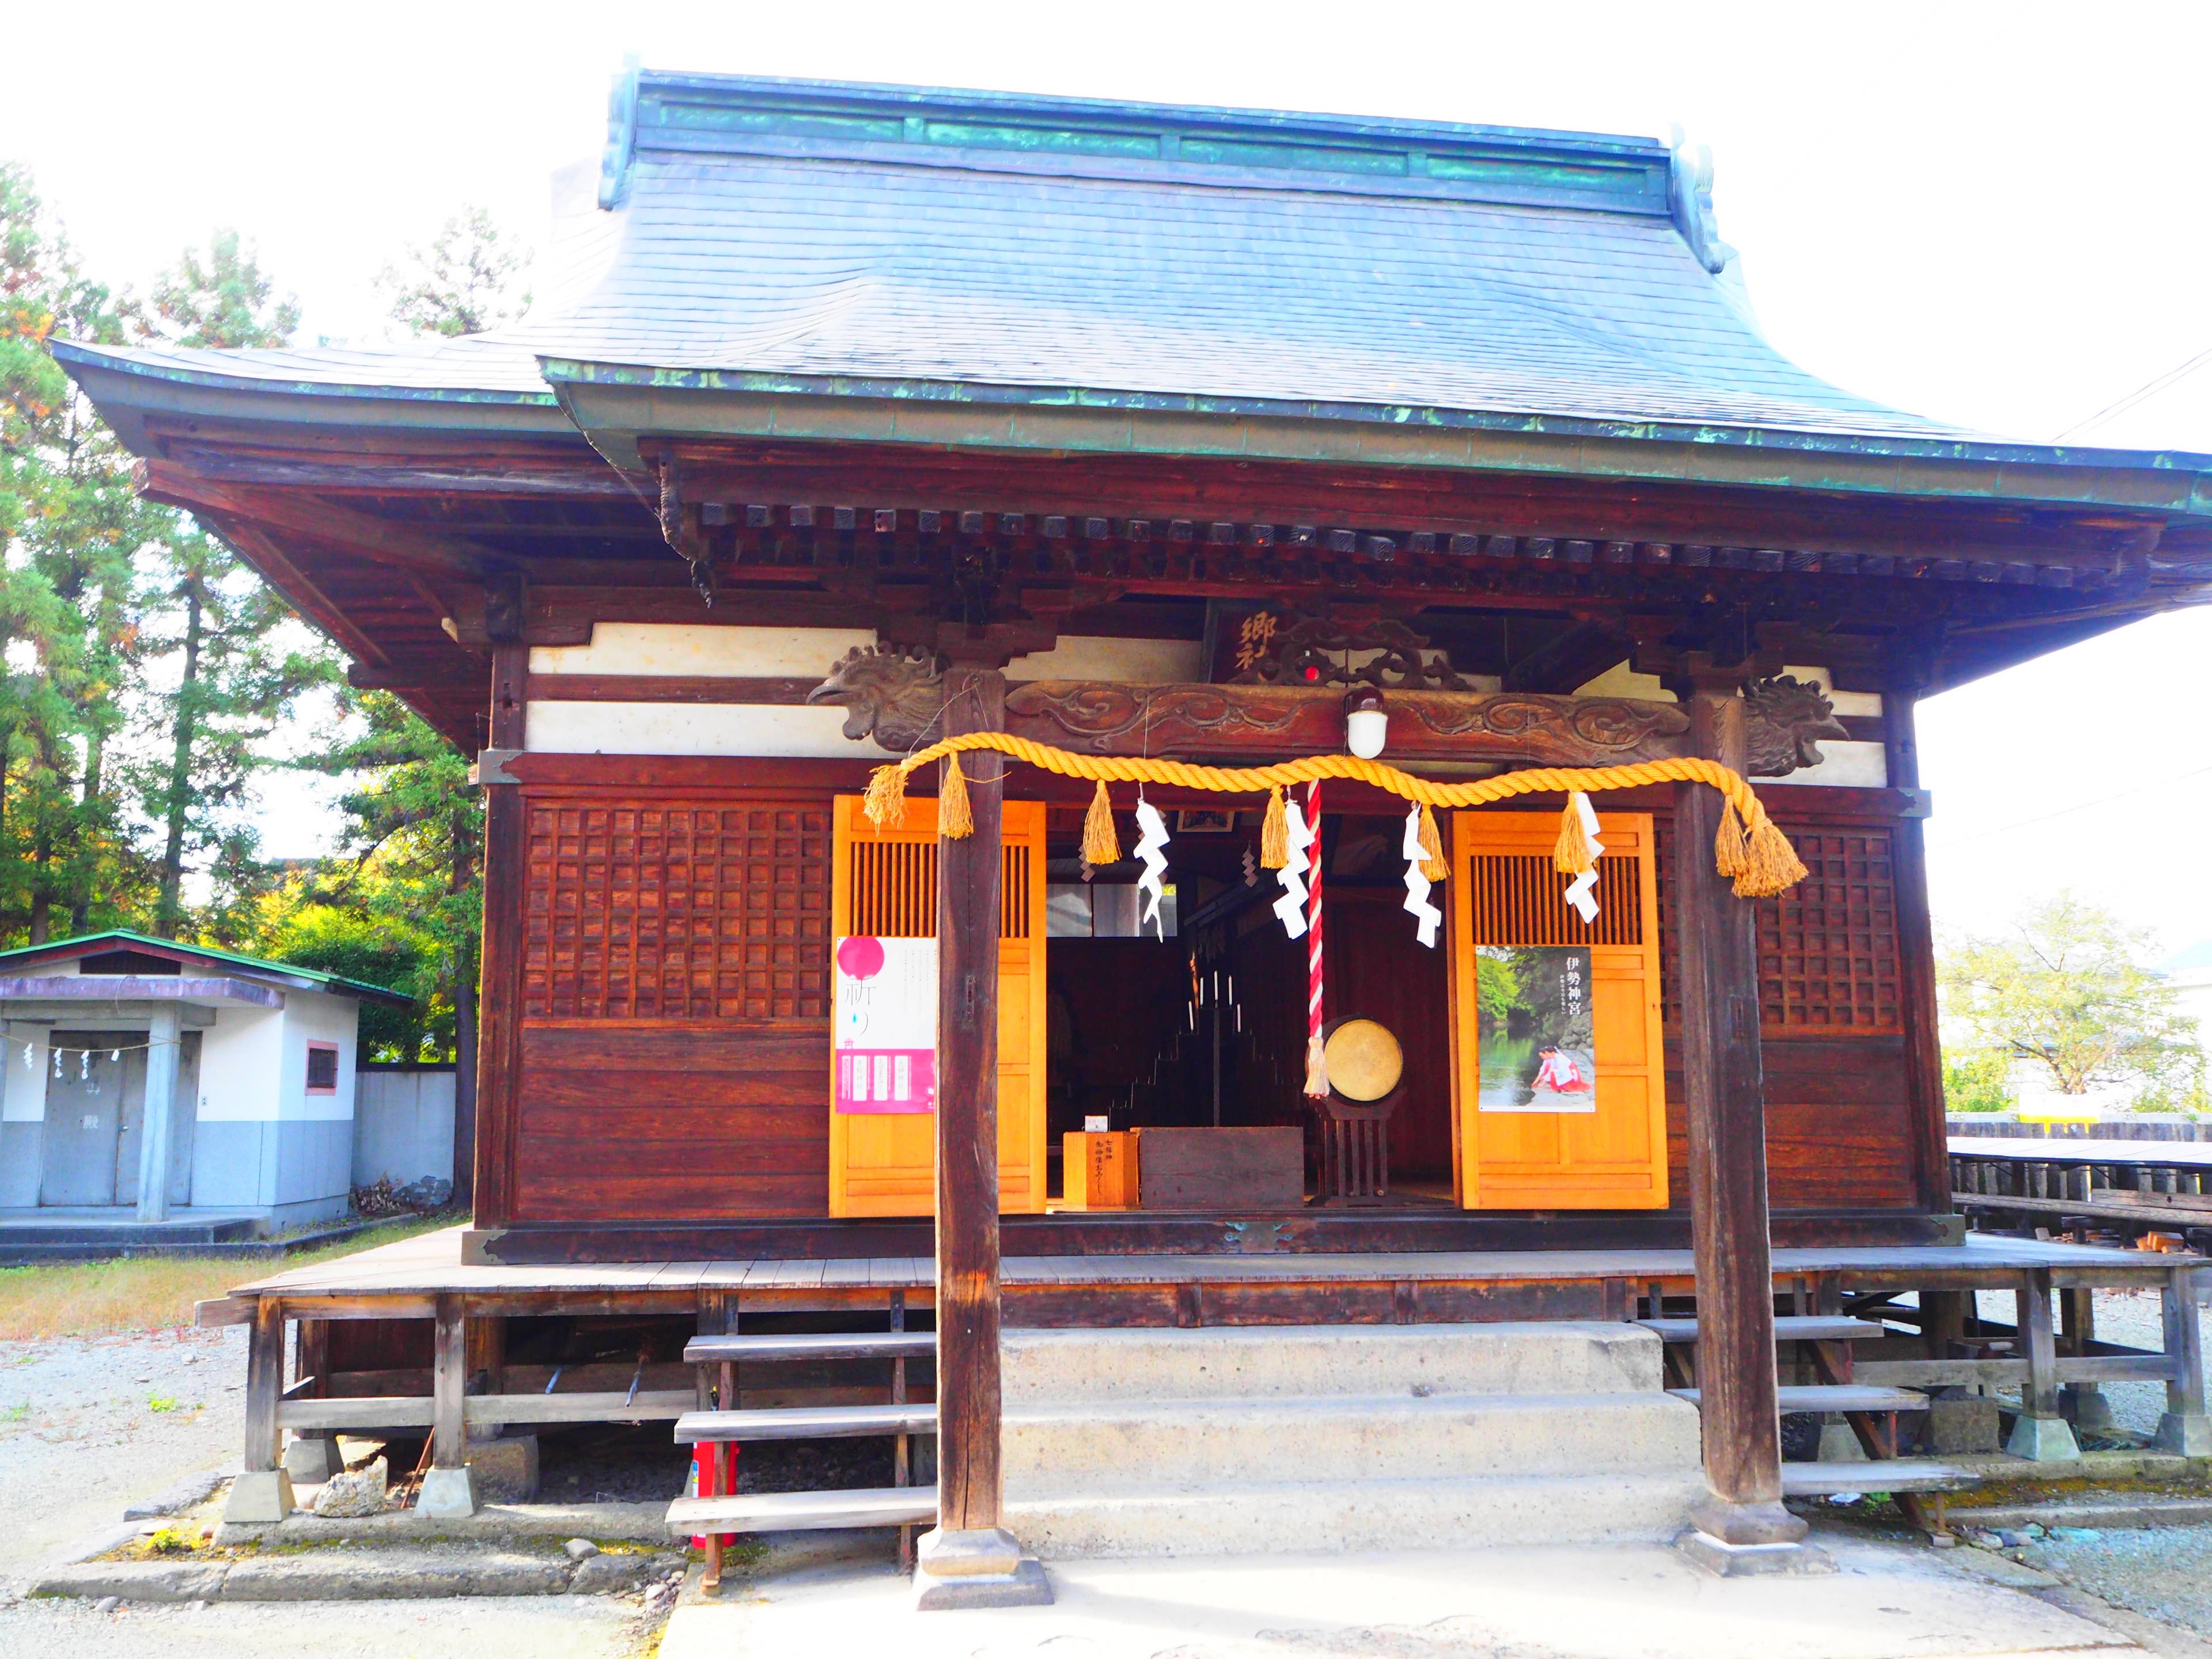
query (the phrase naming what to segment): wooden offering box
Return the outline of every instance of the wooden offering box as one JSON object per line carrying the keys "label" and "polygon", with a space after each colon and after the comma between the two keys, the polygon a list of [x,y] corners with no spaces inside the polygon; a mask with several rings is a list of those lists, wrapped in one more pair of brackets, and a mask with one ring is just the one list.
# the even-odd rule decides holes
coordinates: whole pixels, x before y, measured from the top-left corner
{"label": "wooden offering box", "polygon": [[1146,1210],[1247,1210],[1301,1207],[1304,1200],[1304,1131],[1298,1126],[1233,1128],[1143,1127],[1131,1132],[1138,1171],[1139,1207]]}
{"label": "wooden offering box", "polygon": [[1064,1207],[1072,1210],[1123,1210],[1137,1207],[1138,1183],[1134,1150],[1130,1132],[1070,1133],[1063,1134]]}

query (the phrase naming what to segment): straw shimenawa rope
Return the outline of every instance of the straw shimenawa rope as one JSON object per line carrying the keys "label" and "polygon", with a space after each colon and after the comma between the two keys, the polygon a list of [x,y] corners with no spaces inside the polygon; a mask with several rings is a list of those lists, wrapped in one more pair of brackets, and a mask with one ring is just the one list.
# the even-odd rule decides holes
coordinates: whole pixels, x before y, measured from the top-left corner
{"label": "straw shimenawa rope", "polygon": [[[1285,863],[1281,789],[1291,784],[1333,778],[1362,781],[1429,809],[1471,807],[1531,793],[1605,791],[1671,781],[1697,781],[1718,789],[1724,801],[1715,849],[1716,869],[1731,879],[1738,896],[1761,897],[1780,894],[1808,874],[1785,835],[1773,824],[1747,779],[1710,758],[1680,757],[1592,769],[1535,768],[1468,782],[1441,782],[1416,777],[1384,763],[1344,754],[1310,756],[1263,767],[1222,768],[1165,759],[1079,755],[1006,732],[977,732],[949,738],[874,772],[866,793],[865,810],[871,822],[884,828],[902,823],[908,775],[921,765],[984,749],[1064,776],[1091,780],[1141,782],[1230,793],[1269,793],[1261,833],[1261,863],[1278,869]],[[940,833],[957,840],[973,831],[957,763],[947,768],[939,802]],[[1588,845],[1570,799],[1555,856],[1562,872],[1578,875],[1591,866]],[[1571,868],[1578,847],[1582,864]]]}

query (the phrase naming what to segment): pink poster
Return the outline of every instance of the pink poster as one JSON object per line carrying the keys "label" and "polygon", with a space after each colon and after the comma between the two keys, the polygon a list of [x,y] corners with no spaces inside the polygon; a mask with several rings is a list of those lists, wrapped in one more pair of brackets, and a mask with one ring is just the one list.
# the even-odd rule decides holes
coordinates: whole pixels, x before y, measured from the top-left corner
{"label": "pink poster", "polygon": [[836,939],[834,951],[835,1009],[834,1023],[835,1109],[848,1114],[928,1113],[934,1109],[937,997],[937,942],[931,939],[849,936]]}

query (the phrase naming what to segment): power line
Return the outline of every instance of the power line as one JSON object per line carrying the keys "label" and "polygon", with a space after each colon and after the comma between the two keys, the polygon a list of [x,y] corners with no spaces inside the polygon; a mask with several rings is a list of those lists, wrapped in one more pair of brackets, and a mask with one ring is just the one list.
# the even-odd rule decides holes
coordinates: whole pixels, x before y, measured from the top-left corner
{"label": "power line", "polygon": [[2164,374],[2085,420],[2057,434],[2052,441],[2057,443],[2090,430],[2131,408],[2212,361],[2212,347],[2209,349]]}
{"label": "power line", "polygon": [[2092,799],[2053,811],[1967,836],[1948,845],[1962,846],[2110,804],[2110,803],[2166,787],[2212,771],[2211,764],[2177,775]]}

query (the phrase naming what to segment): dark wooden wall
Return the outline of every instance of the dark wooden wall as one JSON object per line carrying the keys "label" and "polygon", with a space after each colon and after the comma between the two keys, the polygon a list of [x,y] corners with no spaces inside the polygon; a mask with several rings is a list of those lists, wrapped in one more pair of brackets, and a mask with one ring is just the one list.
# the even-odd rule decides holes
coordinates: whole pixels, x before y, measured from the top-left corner
{"label": "dark wooden wall", "polygon": [[829,953],[831,792],[731,796],[718,799],[549,793],[528,799],[514,1218],[523,1221],[820,1216],[826,1205],[828,1161],[824,1100],[830,1066]]}
{"label": "dark wooden wall", "polygon": [[[520,1009],[503,1213],[479,1214],[483,1224],[820,1217],[826,1208],[830,801],[854,769],[823,769],[818,785],[795,763],[682,763],[665,787],[644,780],[638,763],[609,760],[605,786],[524,785],[525,841],[514,991]],[[1899,798],[1887,791],[1780,789],[1768,798],[1813,872],[1797,890],[1758,906],[1771,1191],[1775,1210],[1946,1210],[1939,1098],[1912,1099],[1907,1057],[1934,1016],[1900,957],[1900,908],[1917,897],[1893,848]],[[1662,988],[1668,1001],[1668,1086],[1674,1208],[1686,1206],[1668,863],[1677,854],[1659,801],[1661,820]],[[1248,1025],[1303,982],[1302,960],[1255,936],[1234,948]],[[1394,1164],[1409,1172],[1449,1162],[1433,1144],[1446,1115],[1415,1110],[1394,1138]],[[1354,986],[1376,941],[1334,905],[1334,986]],[[1438,994],[1399,1016],[1425,1031],[1443,1018]],[[763,787],[714,782],[740,773]]]}

